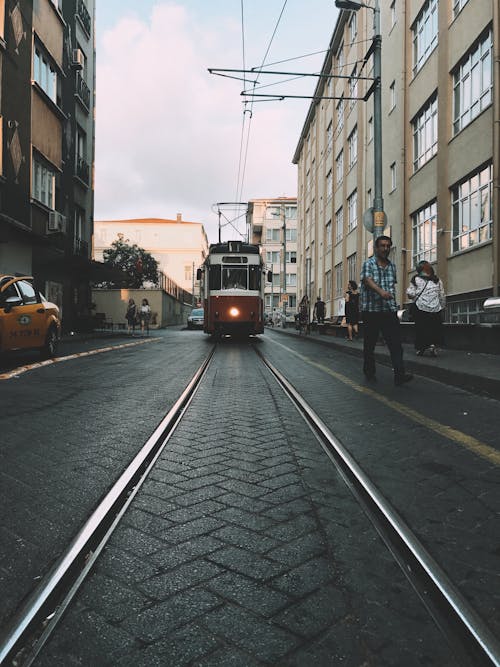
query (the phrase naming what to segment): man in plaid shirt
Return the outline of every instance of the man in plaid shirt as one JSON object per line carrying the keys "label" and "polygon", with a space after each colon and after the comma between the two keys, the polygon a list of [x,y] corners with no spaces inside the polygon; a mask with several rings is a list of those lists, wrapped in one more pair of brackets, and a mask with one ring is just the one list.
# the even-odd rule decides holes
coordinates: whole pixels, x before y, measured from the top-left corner
{"label": "man in plaid shirt", "polygon": [[395,286],[397,282],[396,267],[389,259],[389,255],[392,244],[391,238],[387,236],[379,236],[374,243],[375,254],[363,263],[361,274],[361,306],[364,336],[364,360],[363,371],[368,380],[375,380],[375,359],[374,352],[380,331],[389,349],[394,372],[394,381],[397,386],[409,381],[414,377],[410,374],[405,372],[403,361],[403,353],[400,334],[400,324],[397,315],[397,305],[395,297]]}

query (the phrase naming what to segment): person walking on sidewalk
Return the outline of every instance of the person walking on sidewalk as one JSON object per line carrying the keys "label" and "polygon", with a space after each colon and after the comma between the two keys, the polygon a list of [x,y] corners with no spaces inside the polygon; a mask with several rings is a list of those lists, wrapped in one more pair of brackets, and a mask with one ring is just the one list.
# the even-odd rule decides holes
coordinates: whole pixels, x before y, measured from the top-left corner
{"label": "person walking on sidewalk", "polygon": [[398,386],[413,379],[413,375],[405,371],[403,360],[403,351],[400,332],[400,324],[397,314],[397,305],[395,297],[395,287],[397,282],[396,267],[389,259],[389,255],[392,245],[392,238],[382,235],[375,240],[374,247],[374,255],[363,263],[361,274],[361,307],[364,332],[364,355],[363,372],[368,380],[375,380],[375,348],[380,331],[388,347],[390,353],[394,374],[394,383]]}
{"label": "person walking on sidewalk", "polygon": [[417,355],[423,355],[426,349],[429,349],[431,356],[437,356],[437,346],[443,343],[441,312],[445,305],[446,300],[444,288],[442,282],[435,273],[433,268],[428,261],[422,260],[416,267],[417,274],[413,276],[407,289],[407,295],[414,303],[413,314],[415,325],[415,347]]}
{"label": "person walking on sidewalk", "polygon": [[316,319],[317,323],[323,323],[324,325],[326,305],[324,301],[318,296],[314,306],[313,313],[313,319]]}
{"label": "person walking on sidewalk", "polygon": [[134,300],[131,297],[128,301],[128,303],[125,318],[126,318],[128,327],[128,333],[132,332],[133,334],[135,331],[135,327],[137,316],[137,308]]}
{"label": "person walking on sidewalk", "polygon": [[146,327],[147,335],[149,335],[149,324],[151,316],[151,309],[149,305],[148,299],[144,298],[141,305],[139,315],[140,316],[141,332],[144,336],[144,330]]}
{"label": "person walking on sidewalk", "polygon": [[353,339],[353,333],[357,338],[358,334],[359,312],[359,295],[357,283],[353,280],[350,280],[348,284],[348,289],[345,298],[345,314],[348,333],[348,337],[347,340],[352,341]]}

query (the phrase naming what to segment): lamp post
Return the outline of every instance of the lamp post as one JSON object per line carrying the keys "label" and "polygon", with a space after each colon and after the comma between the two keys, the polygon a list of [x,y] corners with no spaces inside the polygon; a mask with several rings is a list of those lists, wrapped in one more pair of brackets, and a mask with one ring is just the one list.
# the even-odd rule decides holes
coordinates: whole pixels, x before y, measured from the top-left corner
{"label": "lamp post", "polygon": [[386,217],[384,210],[382,183],[382,119],[381,98],[382,94],[381,79],[381,51],[382,39],[380,25],[380,13],[379,0],[374,0],[374,7],[355,0],[335,0],[335,7],[342,9],[357,11],[363,7],[373,10],[374,16],[373,28],[374,86],[374,111],[373,115],[374,129],[374,197],[372,211],[373,233],[374,241],[383,233],[386,226]]}

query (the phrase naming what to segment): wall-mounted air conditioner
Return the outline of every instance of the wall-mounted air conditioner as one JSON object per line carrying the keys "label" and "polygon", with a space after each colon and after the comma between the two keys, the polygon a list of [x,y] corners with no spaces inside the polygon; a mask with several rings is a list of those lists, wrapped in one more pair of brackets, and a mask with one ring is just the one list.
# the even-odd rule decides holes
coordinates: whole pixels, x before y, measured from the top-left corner
{"label": "wall-mounted air conditioner", "polygon": [[85,62],[85,57],[83,51],[78,48],[72,50],[72,67],[75,69],[82,70],[84,66]]}
{"label": "wall-mounted air conditioner", "polygon": [[49,213],[49,217],[47,225],[47,233],[66,233],[66,217],[57,211],[52,211]]}

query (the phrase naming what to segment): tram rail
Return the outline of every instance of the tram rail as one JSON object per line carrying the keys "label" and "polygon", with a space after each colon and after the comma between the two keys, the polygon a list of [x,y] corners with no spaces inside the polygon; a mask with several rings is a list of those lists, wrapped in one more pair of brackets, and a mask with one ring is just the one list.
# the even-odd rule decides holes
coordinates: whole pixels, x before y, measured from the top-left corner
{"label": "tram rail", "polygon": [[150,472],[188,407],[209,365],[215,351],[213,347],[182,393],[140,450],[119,477],[74,538],[69,546],[31,594],[0,637],[0,665],[31,665],[41,650],[103,549],[120,520]]}
{"label": "tram rail", "polygon": [[[454,652],[458,664],[479,666],[486,665],[500,666],[500,646],[498,640],[414,534],[406,523],[380,492],[333,433],[283,374],[254,346],[256,353],[291,401],[315,435],[329,459],[339,471],[346,484],[359,503]],[[213,346],[209,354],[179,398],[73,540],[69,547],[31,595],[0,639],[0,664],[31,665],[45,644],[101,552],[183,417],[205,375],[217,346]]]}

